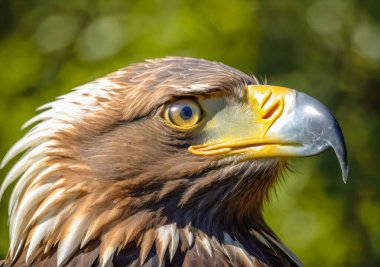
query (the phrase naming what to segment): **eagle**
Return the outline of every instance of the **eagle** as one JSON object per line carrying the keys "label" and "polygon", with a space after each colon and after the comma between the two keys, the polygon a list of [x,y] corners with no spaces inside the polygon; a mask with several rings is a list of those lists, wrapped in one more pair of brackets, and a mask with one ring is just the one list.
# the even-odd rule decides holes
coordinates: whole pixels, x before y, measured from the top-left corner
{"label": "eagle", "polygon": [[276,182],[288,168],[287,158],[311,156],[330,148],[334,150],[340,163],[344,182],[347,178],[348,168],[344,139],[337,121],[325,106],[310,96],[292,89],[260,83],[258,79],[221,63],[200,59],[177,57],[166,57],[133,64],[77,88],[38,109],[40,113],[22,126],[30,129],[5,155],[1,167],[17,157],[2,183],[0,195],[16,180],[9,203],[9,227],[10,243],[7,255],[0,266],[145,266],[302,266],[300,260],[273,233],[263,218],[263,206]]}

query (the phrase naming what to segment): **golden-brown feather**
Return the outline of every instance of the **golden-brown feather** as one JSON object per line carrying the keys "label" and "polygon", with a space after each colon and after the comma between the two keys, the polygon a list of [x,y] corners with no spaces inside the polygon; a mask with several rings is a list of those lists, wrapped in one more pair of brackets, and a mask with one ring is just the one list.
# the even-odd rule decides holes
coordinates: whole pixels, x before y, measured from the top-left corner
{"label": "golden-brown feather", "polygon": [[255,83],[255,79],[223,64],[196,59],[171,57],[163,59],[151,60],[122,69],[105,77],[75,89],[70,93],[42,107],[45,111],[27,123],[32,128],[5,157],[3,165],[20,153],[26,152],[6,177],[0,191],[0,195],[10,183],[18,179],[10,201],[10,228],[11,244],[5,266],[91,266],[95,265],[178,266],[262,266],[286,263],[290,266],[300,264],[296,258],[277,239],[266,226],[261,214],[262,205],[279,172],[287,165],[278,159],[247,162],[241,162],[236,159],[220,159],[209,157],[198,157],[187,152],[187,148],[194,139],[195,132],[177,132],[161,121],[160,112],[167,101],[184,96],[225,97],[229,102],[238,101],[243,95],[246,84]]}

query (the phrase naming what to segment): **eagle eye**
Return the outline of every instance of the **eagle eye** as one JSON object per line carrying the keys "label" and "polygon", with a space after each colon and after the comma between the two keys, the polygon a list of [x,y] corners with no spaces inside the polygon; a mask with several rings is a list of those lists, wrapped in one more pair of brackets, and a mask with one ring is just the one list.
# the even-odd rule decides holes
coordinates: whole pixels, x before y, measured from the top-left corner
{"label": "eagle eye", "polygon": [[172,103],[166,108],[165,113],[165,119],[173,125],[182,128],[190,128],[197,124],[201,119],[202,112],[201,108],[199,104],[193,100],[189,99],[181,99]]}

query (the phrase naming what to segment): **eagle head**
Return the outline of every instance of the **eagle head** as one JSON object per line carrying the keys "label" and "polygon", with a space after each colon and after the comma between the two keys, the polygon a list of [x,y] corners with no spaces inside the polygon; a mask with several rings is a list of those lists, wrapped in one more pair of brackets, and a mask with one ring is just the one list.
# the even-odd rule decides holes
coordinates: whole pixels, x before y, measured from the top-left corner
{"label": "eagle head", "polygon": [[262,206],[277,178],[286,167],[288,158],[315,155],[330,147],[334,149],[341,165],[344,181],[347,176],[347,161],[343,136],[338,124],[326,107],[308,95],[282,87],[259,84],[257,79],[220,63],[190,58],[169,57],[151,60],[129,66],[75,89],[40,108],[41,113],[23,125],[31,128],[24,137],[12,147],[3,160],[2,167],[18,154],[23,154],[8,173],[2,185],[0,195],[13,181],[17,181],[12,193],[9,206],[10,248],[4,266],[32,265],[59,266],[292,266],[302,265],[295,255],[276,237],[263,221]]}

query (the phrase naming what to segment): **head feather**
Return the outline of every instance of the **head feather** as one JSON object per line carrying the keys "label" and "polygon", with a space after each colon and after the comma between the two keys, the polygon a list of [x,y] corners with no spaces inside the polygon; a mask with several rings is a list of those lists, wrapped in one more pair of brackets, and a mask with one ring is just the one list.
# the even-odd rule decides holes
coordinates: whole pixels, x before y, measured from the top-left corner
{"label": "head feather", "polygon": [[[237,98],[242,97],[244,85],[256,80],[223,64],[196,59],[171,57],[157,60],[151,60],[125,68],[88,84],[76,88],[71,92],[39,108],[40,114],[25,123],[22,128],[33,127],[6,154],[1,164],[1,168],[18,156],[22,154],[6,176],[0,189],[0,198],[11,183],[17,181],[9,202],[10,244],[9,255],[11,263],[20,260],[31,265],[40,260],[60,267],[75,260],[86,262],[90,266],[98,258],[100,266],[110,266],[116,254],[133,247],[139,255],[135,262],[160,265],[180,259],[184,262],[191,262],[201,255],[218,263],[228,260],[230,265],[237,263],[252,264],[258,255],[253,255],[248,246],[227,235],[213,233],[214,228],[229,230],[226,222],[240,212],[247,215],[253,200],[248,194],[255,193],[260,201],[266,193],[250,191],[244,195],[241,190],[252,185],[252,173],[260,167],[268,176],[277,174],[280,168],[277,161],[243,163],[233,160],[214,160],[195,157],[190,159],[186,150],[182,150],[176,155],[184,159],[180,165],[172,155],[173,149],[183,146],[182,140],[161,150],[172,136],[158,136],[154,130],[163,129],[154,124],[144,126],[140,132],[130,126],[141,118],[147,118],[173,97],[193,96],[198,94],[227,93]],[[114,145],[110,155],[118,154],[116,149],[135,148],[127,156],[130,162],[136,161],[141,164],[124,171],[123,166],[116,164],[109,168],[106,160],[113,161],[105,154],[99,153],[102,145]],[[141,144],[147,143],[145,137],[154,137],[152,141],[161,142],[156,148],[163,152],[160,156],[142,151],[144,147],[132,147],[133,142],[126,137],[137,138]],[[277,247],[282,245],[271,235],[267,236],[256,231],[258,247],[274,243]],[[136,131],[117,135],[113,132],[123,127]],[[102,175],[106,167],[120,174],[112,176]],[[239,210],[237,199],[243,197],[251,201],[244,201]],[[242,176],[241,184],[236,184],[237,176]],[[144,158],[136,158],[138,153],[144,153]],[[283,250],[286,255],[292,256],[288,250]],[[87,260],[80,256],[88,254]],[[153,161],[161,164],[154,167]],[[226,204],[231,205],[231,209],[226,209]],[[196,167],[186,168],[193,163]],[[261,216],[258,221],[264,225]],[[221,187],[215,188],[216,183]]]}

